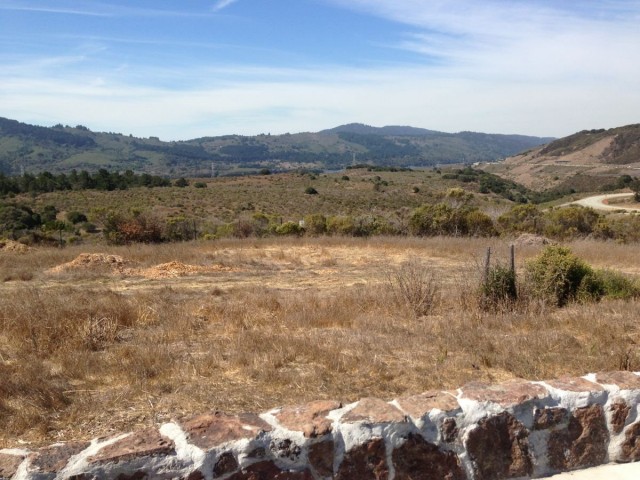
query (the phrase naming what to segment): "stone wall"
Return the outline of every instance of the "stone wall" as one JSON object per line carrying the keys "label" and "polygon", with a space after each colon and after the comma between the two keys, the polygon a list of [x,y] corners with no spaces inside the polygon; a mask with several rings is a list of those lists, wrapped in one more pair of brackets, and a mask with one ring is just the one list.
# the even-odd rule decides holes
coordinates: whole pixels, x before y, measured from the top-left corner
{"label": "stone wall", "polygon": [[368,397],[345,406],[335,401],[318,401],[298,406],[278,408],[262,414],[229,415],[215,412],[164,424],[159,427],[90,441],[58,444],[32,451],[17,449],[0,450],[0,479],[108,479],[129,480],[165,478],[192,480],[204,479],[251,480],[371,479],[420,480],[424,479],[471,480],[544,477],[559,472],[584,468],[610,462],[631,462],[640,460],[640,373],[612,372],[540,382],[518,380],[492,385],[471,383],[455,391],[435,391],[388,401]]}

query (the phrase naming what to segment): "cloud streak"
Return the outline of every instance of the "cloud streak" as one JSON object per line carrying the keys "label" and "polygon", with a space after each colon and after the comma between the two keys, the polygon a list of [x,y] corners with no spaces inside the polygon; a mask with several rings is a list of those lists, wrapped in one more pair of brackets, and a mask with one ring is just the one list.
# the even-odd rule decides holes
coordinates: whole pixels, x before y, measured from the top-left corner
{"label": "cloud streak", "polygon": [[222,10],[226,8],[237,1],[238,0],[218,0],[214,5],[212,8],[212,12],[217,12]]}
{"label": "cloud streak", "polygon": [[[315,131],[355,120],[375,125],[406,124],[443,131],[472,130],[490,132],[561,136],[587,128],[611,127],[638,122],[640,64],[635,58],[640,39],[640,1],[559,2],[548,0],[479,1],[464,0],[322,0],[340,8],[380,17],[394,24],[393,35],[370,38],[371,51],[411,52],[395,62],[388,57],[358,68],[352,64],[328,63],[301,56],[275,66],[274,57],[290,59],[268,42],[232,45],[225,43],[225,37],[187,38],[144,35],[140,37],[104,33],[65,38],[62,46],[75,43],[75,48],[57,48],[57,54],[0,54],[0,102],[2,115],[34,123],[83,123],[95,129],[174,139],[234,133],[246,134]],[[152,9],[133,10],[120,6],[109,13],[155,15]],[[260,64],[241,60],[241,49],[255,49],[250,58],[271,60]],[[209,17],[234,2],[223,0],[208,9]],[[138,44],[145,47],[140,55],[127,56]],[[197,50],[199,55],[186,60],[180,54]],[[90,3],[99,13],[106,4]],[[86,44],[102,48],[81,48]],[[175,47],[171,57],[164,54]],[[121,42],[127,49],[116,48]]]}

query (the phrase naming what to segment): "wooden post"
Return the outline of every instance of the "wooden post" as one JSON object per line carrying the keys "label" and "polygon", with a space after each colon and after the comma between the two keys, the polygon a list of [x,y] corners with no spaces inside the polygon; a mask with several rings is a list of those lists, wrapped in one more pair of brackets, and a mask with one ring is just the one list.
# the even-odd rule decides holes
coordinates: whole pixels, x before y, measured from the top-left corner
{"label": "wooden post", "polygon": [[489,277],[490,265],[491,249],[492,248],[488,247],[486,253],[484,269],[484,282],[487,283]]}
{"label": "wooden post", "polygon": [[515,273],[515,246],[512,244],[510,247],[510,268],[512,273]]}

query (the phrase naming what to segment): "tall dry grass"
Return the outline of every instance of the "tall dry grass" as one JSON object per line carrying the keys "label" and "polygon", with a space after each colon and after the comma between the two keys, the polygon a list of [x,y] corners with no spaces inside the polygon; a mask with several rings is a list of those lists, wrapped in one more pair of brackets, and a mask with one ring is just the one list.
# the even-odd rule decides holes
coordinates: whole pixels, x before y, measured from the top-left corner
{"label": "tall dry grass", "polygon": [[[615,369],[640,370],[640,321],[637,301],[605,301],[593,304],[571,304],[563,310],[534,302],[522,302],[517,308],[486,312],[478,306],[475,259],[481,259],[487,244],[484,240],[437,239],[309,240],[221,242],[109,248],[109,252],[146,266],[173,260],[196,265],[221,264],[238,268],[236,273],[157,280],[146,283],[99,272],[74,271],[55,276],[45,270],[74,258],[81,250],[37,250],[25,255],[0,258],[1,266],[30,268],[32,279],[5,281],[0,289],[0,396],[0,446],[14,445],[17,437],[36,444],[71,438],[88,438],[213,409],[230,412],[259,411],[281,405],[323,398],[351,401],[371,395],[388,399],[429,389],[455,388],[471,380],[497,381],[515,377],[537,379]],[[427,311],[417,312],[399,298],[397,288],[388,278],[407,261],[438,283],[440,295]],[[602,244],[582,243],[574,247],[586,260],[613,265],[621,258],[630,259],[632,247],[603,248]],[[518,263],[537,253],[535,246],[519,253]],[[506,244],[493,244],[497,256],[506,255]]]}

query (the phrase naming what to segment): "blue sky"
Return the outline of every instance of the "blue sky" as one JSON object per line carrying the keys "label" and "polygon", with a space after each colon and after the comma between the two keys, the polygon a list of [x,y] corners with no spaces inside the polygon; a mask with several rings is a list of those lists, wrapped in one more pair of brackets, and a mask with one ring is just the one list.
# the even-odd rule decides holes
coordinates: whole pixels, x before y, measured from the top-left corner
{"label": "blue sky", "polygon": [[0,5],[0,116],[40,125],[83,124],[92,129],[174,140],[235,133],[247,134],[315,131],[355,121],[378,126],[400,124],[452,132],[466,130],[499,133],[563,136],[582,129],[605,128],[640,122],[640,0],[251,0],[175,1],[1,0]]}

